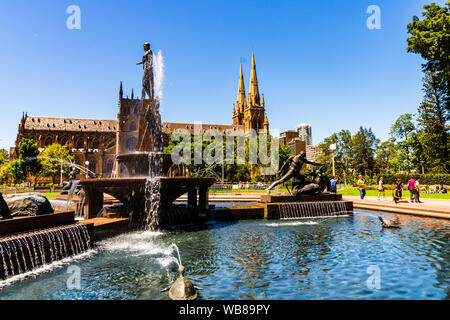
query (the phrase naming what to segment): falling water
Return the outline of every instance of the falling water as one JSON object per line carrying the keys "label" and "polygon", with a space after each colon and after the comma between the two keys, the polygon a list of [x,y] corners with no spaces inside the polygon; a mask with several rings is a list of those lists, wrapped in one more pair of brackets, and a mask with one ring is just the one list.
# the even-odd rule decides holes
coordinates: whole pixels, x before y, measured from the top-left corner
{"label": "falling water", "polygon": [[[161,193],[161,177],[163,174],[163,136],[161,120],[159,109],[160,103],[156,98],[153,102],[148,105],[146,114],[147,126],[146,131],[148,131],[151,142],[148,158],[149,164],[149,170],[145,188],[145,210],[143,219],[140,227],[145,230],[150,230],[154,231],[159,229],[159,220]],[[162,65],[157,73],[162,74]],[[162,64],[162,55],[160,61]],[[162,83],[162,78],[160,80]]]}
{"label": "falling water", "polygon": [[279,203],[278,206],[280,214],[280,218],[283,219],[310,218],[318,217],[339,216],[348,215],[347,207],[346,206],[345,201],[322,201],[320,202],[306,202],[284,203]]}
{"label": "falling water", "polygon": [[164,77],[164,59],[162,55],[162,51],[160,49],[157,54],[158,55],[154,55],[153,59],[154,69],[154,90],[156,99],[161,100],[162,98],[162,88]]}
{"label": "falling water", "polygon": [[173,243],[168,247],[171,249],[176,251],[177,253],[178,261],[177,263],[180,268],[182,265],[181,258],[178,246],[174,243]]}
{"label": "falling water", "polygon": [[145,188],[145,210],[144,229],[147,230],[155,231],[159,229],[159,215],[160,211],[161,189],[161,177],[163,161],[163,156],[159,153],[149,153],[149,175],[147,178]]}
{"label": "falling water", "polygon": [[[79,254],[88,250],[90,245],[90,238],[85,225],[81,224],[76,224],[60,227],[47,229],[0,239],[0,254],[1,258],[0,269],[0,277],[5,278],[26,272],[31,271],[41,265],[45,265],[48,257],[51,262],[63,259],[69,256]],[[65,246],[69,243],[69,247]]]}
{"label": "falling water", "polygon": [[80,181],[81,180],[74,180],[68,193],[67,204],[67,210],[69,210],[69,207],[71,203],[72,199],[73,196]]}

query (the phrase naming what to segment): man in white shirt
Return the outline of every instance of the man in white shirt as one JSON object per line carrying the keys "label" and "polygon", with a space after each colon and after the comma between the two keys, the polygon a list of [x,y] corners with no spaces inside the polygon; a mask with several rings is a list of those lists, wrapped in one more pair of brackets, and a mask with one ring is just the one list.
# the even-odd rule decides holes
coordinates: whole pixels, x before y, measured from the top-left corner
{"label": "man in white shirt", "polygon": [[416,203],[420,203],[421,201],[419,200],[420,194],[420,178],[417,178],[415,182],[415,201]]}
{"label": "man in white shirt", "polygon": [[385,189],[383,179],[383,177],[380,177],[379,183],[378,186],[378,199],[379,201],[382,193],[383,196],[383,200],[385,200]]}

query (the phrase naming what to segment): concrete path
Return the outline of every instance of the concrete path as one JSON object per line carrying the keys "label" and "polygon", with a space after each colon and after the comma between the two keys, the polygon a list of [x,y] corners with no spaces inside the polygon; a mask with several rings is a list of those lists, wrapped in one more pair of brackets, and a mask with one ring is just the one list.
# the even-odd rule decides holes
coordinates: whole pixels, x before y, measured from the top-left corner
{"label": "concrete path", "polygon": [[377,200],[377,197],[365,197],[363,201],[357,196],[344,196],[343,199],[346,200],[353,201],[354,205],[354,208],[390,212],[416,215],[440,218],[450,219],[450,200],[442,199],[421,199],[421,203],[409,203],[409,199],[405,199],[396,204],[391,198]]}

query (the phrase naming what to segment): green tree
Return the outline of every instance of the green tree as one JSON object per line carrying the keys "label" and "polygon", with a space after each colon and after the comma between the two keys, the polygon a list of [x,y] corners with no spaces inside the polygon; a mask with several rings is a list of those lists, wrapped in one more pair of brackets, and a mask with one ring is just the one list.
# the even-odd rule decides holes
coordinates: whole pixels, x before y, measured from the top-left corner
{"label": "green tree", "polygon": [[[233,137],[234,143],[233,164],[225,163],[225,181],[231,182],[244,181],[249,181],[252,177],[254,182],[273,180],[273,176],[264,176],[259,174],[263,165],[260,164],[248,164],[250,151],[249,148],[249,139],[247,136],[244,141],[245,155],[245,164],[237,164],[237,150],[239,137]],[[172,141],[173,134],[180,135],[174,132],[169,135],[169,142],[167,147],[165,147],[164,152],[170,154],[172,153],[175,147],[177,147],[176,153],[179,153],[182,158],[185,151],[189,152],[188,159],[190,159],[190,163],[186,165],[186,168],[194,175],[200,171],[208,176],[217,176],[221,177],[222,173],[222,165],[220,164],[214,165],[209,168],[215,172],[215,174],[209,170],[205,171],[208,166],[203,160],[201,164],[194,164],[194,147],[195,143],[193,135],[186,141],[179,139],[179,141]],[[209,141],[204,139],[202,135],[202,155],[207,147],[212,150],[220,141],[213,138]],[[223,136],[222,144],[223,143],[222,149],[224,153],[224,159],[227,163],[227,141],[226,136]],[[286,153],[290,153],[290,149],[280,148],[279,158],[282,162],[285,157],[287,160]],[[270,157],[270,146],[272,137],[268,134],[267,139],[267,150],[269,150],[268,156]],[[255,138],[256,144],[256,154],[259,155],[259,136]],[[217,131],[216,134],[219,135],[221,131]],[[210,155],[215,156],[214,151]],[[204,160],[202,156],[200,157]]]}
{"label": "green tree", "polygon": [[42,167],[40,174],[40,176],[47,177],[51,177],[54,184],[57,177],[61,175],[61,166],[62,164],[63,175],[67,176],[70,170],[70,163],[74,158],[70,155],[69,150],[65,147],[59,144],[55,143],[46,147],[41,153],[39,157]]}
{"label": "green tree", "polygon": [[279,167],[281,168],[289,158],[291,155],[291,149],[289,146],[285,145],[281,146],[280,145],[279,154]]}
{"label": "green tree", "polygon": [[7,162],[8,162],[9,158],[9,154],[8,151],[4,149],[0,149],[0,166],[1,166]]}
{"label": "green tree", "polygon": [[443,98],[447,111],[450,111],[450,0],[442,7],[434,3],[424,6],[422,15],[424,19],[420,20],[417,16],[413,16],[413,21],[407,25],[408,32],[410,36],[407,40],[408,44],[407,51],[419,54],[427,61],[423,66],[423,70],[431,72],[435,74],[436,81],[440,82],[443,88],[445,88]]}
{"label": "green tree", "polygon": [[390,131],[391,139],[395,144],[395,148],[391,151],[395,151],[395,155],[393,155],[395,166],[399,171],[405,170],[409,172],[413,169],[417,169],[421,161],[421,147],[416,127],[414,123],[413,114],[407,113],[398,117],[392,126]]}
{"label": "green tree", "polygon": [[0,166],[0,183],[6,183],[11,176],[12,178],[11,171],[11,167],[10,163],[7,162]]}
{"label": "green tree", "polygon": [[368,129],[361,127],[360,128],[357,133],[353,136],[352,140],[354,157],[352,162],[356,172],[365,176],[374,174],[375,162],[375,151],[378,146],[380,142],[376,137],[370,128]]}
{"label": "green tree", "polygon": [[316,162],[327,164],[326,168],[326,172],[328,175],[332,175],[332,153],[330,149],[331,144],[336,144],[335,157],[335,169],[336,175],[338,175],[345,184],[350,182],[353,171],[352,165],[354,150],[352,135],[349,130],[341,130],[340,132],[332,134],[331,136],[326,138],[323,143],[319,145],[321,150],[321,155],[316,160]]}
{"label": "green tree", "polygon": [[448,136],[449,127],[447,124],[447,119],[445,103],[445,88],[435,72],[427,71],[424,78],[424,100],[418,109],[419,114],[418,118],[418,122],[421,129],[420,141],[423,148],[424,161],[427,172],[436,173],[446,173],[450,172],[450,161],[449,156],[450,140]]}
{"label": "green tree", "polygon": [[383,142],[378,146],[376,151],[375,166],[375,170],[377,174],[388,174],[395,173],[398,166],[398,162],[397,164],[396,158],[398,154],[397,147],[393,138],[388,140]]}
{"label": "green tree", "polygon": [[16,160],[10,163],[10,174],[13,179],[17,182],[21,182],[27,178],[27,175],[25,170],[24,161],[19,159],[20,160]]}
{"label": "green tree", "polygon": [[20,145],[19,150],[19,159],[11,163],[11,173],[14,179],[19,182],[24,180],[31,176],[35,176],[39,173],[41,169],[41,165],[38,156],[39,152],[36,143],[31,139],[23,138]]}

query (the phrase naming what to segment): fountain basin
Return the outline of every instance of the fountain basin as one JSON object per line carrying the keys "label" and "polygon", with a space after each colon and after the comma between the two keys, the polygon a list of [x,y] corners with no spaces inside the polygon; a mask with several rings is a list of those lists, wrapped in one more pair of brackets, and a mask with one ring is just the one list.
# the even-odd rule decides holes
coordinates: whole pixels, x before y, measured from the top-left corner
{"label": "fountain basin", "polygon": [[[127,206],[128,210],[138,208],[143,209],[145,205],[145,187],[147,178],[142,177],[138,178],[127,178],[93,179],[81,180],[80,184],[86,191],[88,205],[89,207],[84,219],[94,218],[103,206],[103,195],[104,193],[112,196]],[[206,210],[208,206],[208,189],[217,180],[213,178],[161,177],[161,208],[168,208],[177,198],[188,192],[188,203],[191,205],[197,205],[197,194],[199,197],[198,206],[200,210]]]}

